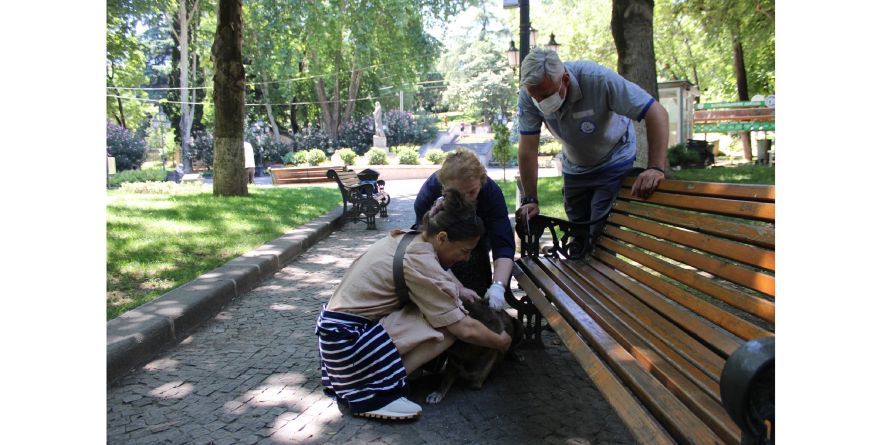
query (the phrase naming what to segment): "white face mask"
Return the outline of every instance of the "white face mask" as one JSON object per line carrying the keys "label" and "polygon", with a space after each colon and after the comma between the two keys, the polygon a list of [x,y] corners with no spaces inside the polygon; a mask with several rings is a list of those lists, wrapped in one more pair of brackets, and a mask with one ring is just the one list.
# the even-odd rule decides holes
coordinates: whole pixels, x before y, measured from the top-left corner
{"label": "white face mask", "polygon": [[535,100],[537,99],[531,98],[536,107],[544,114],[552,114],[558,110],[562,105],[566,97],[561,97],[559,94],[559,89],[551,95],[547,97],[540,102]]}

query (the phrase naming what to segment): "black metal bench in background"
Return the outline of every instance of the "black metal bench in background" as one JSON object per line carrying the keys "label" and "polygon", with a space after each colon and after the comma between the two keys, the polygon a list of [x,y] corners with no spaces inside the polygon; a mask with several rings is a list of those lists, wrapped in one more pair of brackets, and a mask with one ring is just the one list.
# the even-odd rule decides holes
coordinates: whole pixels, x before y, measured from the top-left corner
{"label": "black metal bench in background", "polygon": [[329,169],[326,176],[336,181],[343,198],[343,216],[354,223],[361,222],[366,223],[368,229],[376,229],[375,216],[387,217],[387,207],[390,201],[389,195],[384,190],[385,180],[361,180],[356,172],[349,170],[340,171],[333,169]]}
{"label": "black metal bench in background", "polygon": [[[517,308],[530,320],[539,313],[559,336],[640,443],[774,443],[775,187],[665,180],[648,200],[630,196],[631,177],[623,185],[603,233],[592,248],[586,244],[587,227],[540,215],[532,220],[528,232],[518,226],[522,257],[516,262],[515,277],[527,295]],[[545,230],[550,230],[552,246],[541,248]],[[539,337],[541,324],[536,317],[533,336]]]}

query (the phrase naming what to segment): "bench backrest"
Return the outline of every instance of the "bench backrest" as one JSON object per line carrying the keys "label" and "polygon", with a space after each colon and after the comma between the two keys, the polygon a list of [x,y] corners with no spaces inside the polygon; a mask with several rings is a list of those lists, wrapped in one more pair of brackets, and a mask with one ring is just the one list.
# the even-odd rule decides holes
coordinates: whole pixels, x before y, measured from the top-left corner
{"label": "bench backrest", "polygon": [[667,180],[662,182],[656,192],[646,200],[631,196],[630,188],[635,178],[625,178],[603,233],[598,240],[592,256],[597,260],[666,296],[670,302],[695,313],[726,331],[709,329],[705,324],[684,323],[684,329],[709,343],[712,348],[727,356],[746,340],[773,335],[775,319],[775,186],[713,183]]}
{"label": "bench backrest", "polygon": [[351,170],[338,171],[331,169],[327,169],[327,176],[333,179],[335,179],[338,184],[345,187],[353,187],[359,185],[360,181],[361,180],[357,177],[357,173]]}

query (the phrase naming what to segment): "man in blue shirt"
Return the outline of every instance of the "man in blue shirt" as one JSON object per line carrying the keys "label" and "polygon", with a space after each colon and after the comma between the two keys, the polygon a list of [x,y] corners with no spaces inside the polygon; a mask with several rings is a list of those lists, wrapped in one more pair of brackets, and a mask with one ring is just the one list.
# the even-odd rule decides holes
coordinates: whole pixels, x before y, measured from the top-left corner
{"label": "man in blue shirt", "polygon": [[632,189],[632,194],[644,198],[650,196],[664,177],[668,131],[668,116],[664,107],[640,87],[608,69],[590,61],[561,62],[555,51],[534,47],[521,63],[521,87],[517,112],[520,135],[518,150],[519,170],[524,193],[520,208],[515,214],[520,225],[538,213],[537,188],[537,157],[542,122],[563,145],[562,158],[564,207],[571,222],[591,223],[590,240],[592,244],[603,228],[605,219],[618,193],[622,180],[632,168],[637,152],[635,131],[631,120],[646,120],[649,151],[648,168],[639,175]]}

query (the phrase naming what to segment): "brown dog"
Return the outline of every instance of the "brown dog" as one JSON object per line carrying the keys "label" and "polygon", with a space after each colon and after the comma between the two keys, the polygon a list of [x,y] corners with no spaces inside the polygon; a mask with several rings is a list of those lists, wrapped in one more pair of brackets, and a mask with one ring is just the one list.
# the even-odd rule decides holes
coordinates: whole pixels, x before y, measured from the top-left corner
{"label": "brown dog", "polygon": [[[447,351],[447,360],[440,388],[427,396],[427,403],[436,404],[442,400],[457,379],[461,379],[467,382],[472,389],[479,390],[494,367],[505,357],[506,353],[493,349],[472,345],[458,340]],[[479,299],[473,302],[465,301],[464,306],[472,316],[494,332],[498,333],[505,331],[511,336],[512,340],[511,346],[507,354],[513,354],[514,349],[523,337],[523,327],[516,319],[507,314],[504,310],[496,311],[491,309],[486,300]]]}

